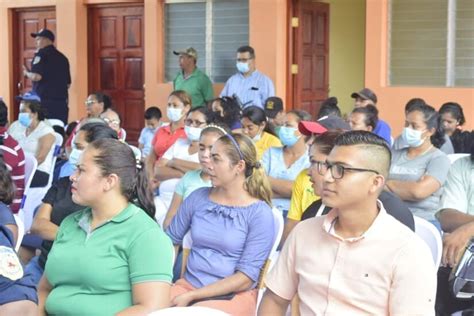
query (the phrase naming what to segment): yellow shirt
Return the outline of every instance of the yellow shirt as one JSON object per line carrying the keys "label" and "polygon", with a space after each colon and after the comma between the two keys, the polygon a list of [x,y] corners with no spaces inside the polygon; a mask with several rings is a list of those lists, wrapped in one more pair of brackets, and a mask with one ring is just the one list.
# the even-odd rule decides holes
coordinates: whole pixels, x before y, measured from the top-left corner
{"label": "yellow shirt", "polygon": [[262,157],[264,152],[268,150],[271,147],[282,147],[282,145],[279,139],[275,136],[266,132],[263,132],[260,139],[254,143],[256,147],[257,153],[257,158],[259,161]]}
{"label": "yellow shirt", "polygon": [[297,221],[300,221],[303,213],[310,204],[319,199],[318,195],[315,195],[310,178],[307,174],[308,169],[305,169],[300,172],[295,180],[293,185],[291,197],[290,208],[288,213],[287,218]]}

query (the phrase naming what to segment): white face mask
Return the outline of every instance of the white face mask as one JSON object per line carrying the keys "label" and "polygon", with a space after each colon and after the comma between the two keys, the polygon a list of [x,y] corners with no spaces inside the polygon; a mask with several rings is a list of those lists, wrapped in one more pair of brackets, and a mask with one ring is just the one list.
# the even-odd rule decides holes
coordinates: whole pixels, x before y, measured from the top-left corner
{"label": "white face mask", "polygon": [[406,126],[403,130],[401,137],[407,143],[409,147],[418,147],[422,145],[424,141],[421,137],[423,133],[422,131],[415,130],[411,128],[407,127]]}
{"label": "white face mask", "polygon": [[249,64],[245,62],[237,62],[236,64],[236,68],[237,68],[239,72],[244,73],[245,73],[249,72],[250,68],[249,69]]}
{"label": "white face mask", "polygon": [[83,150],[80,150],[76,148],[73,148],[69,156],[69,162],[74,168],[75,169],[83,152]]}
{"label": "white face mask", "polygon": [[183,116],[183,111],[182,109],[169,107],[167,109],[167,116],[171,122],[178,122]]}
{"label": "white face mask", "polygon": [[194,142],[199,140],[202,130],[202,128],[200,128],[189,126],[185,126],[184,130],[187,137],[190,141]]}

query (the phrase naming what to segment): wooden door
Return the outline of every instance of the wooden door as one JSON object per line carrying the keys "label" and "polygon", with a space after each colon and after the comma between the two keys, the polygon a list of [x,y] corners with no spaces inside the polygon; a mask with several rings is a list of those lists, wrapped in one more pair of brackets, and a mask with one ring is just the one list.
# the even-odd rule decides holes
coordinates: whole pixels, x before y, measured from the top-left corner
{"label": "wooden door", "polygon": [[314,118],[319,110],[321,102],[325,100],[328,96],[329,86],[329,78],[328,74],[329,66],[329,4],[323,3],[300,0],[293,0],[294,11],[298,20],[298,26],[293,28],[293,63],[298,65],[298,70],[297,74],[293,74],[293,107],[305,110],[312,114]]}
{"label": "wooden door", "polygon": [[[30,69],[32,60],[36,50],[35,41],[30,34],[38,31],[43,28],[47,28],[56,34],[56,19],[54,7],[45,7],[41,8],[32,8],[15,10],[14,15],[13,39],[17,42],[13,45],[14,49],[13,54],[14,66],[12,94],[13,97],[27,91],[31,90],[32,86],[31,80],[24,78],[22,74],[23,73],[22,66],[25,65]],[[13,109],[12,114],[15,119],[18,114],[18,106],[12,106]],[[12,99],[10,104],[15,105],[18,103]]]}
{"label": "wooden door", "polygon": [[89,92],[98,91],[104,92],[112,98],[113,108],[120,114],[122,127],[127,131],[127,141],[136,145],[141,129],[144,125],[144,92],[143,88],[144,78],[143,6],[101,6],[89,8]]}

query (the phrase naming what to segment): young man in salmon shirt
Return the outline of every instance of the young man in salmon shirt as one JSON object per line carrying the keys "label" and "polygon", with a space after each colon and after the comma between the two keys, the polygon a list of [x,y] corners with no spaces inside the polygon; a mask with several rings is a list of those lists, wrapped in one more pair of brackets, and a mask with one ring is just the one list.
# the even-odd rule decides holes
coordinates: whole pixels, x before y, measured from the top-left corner
{"label": "young man in salmon shirt", "polygon": [[336,144],[326,161],[312,161],[312,168],[324,176],[322,199],[324,204],[333,208],[327,215],[309,219],[298,224],[290,234],[275,265],[266,278],[267,289],[259,309],[259,315],[285,315],[289,303],[297,293],[300,299],[299,310],[302,315],[434,315],[434,308],[436,288],[436,271],[429,248],[417,235],[386,212],[382,204],[377,198],[384,187],[392,156],[385,140],[371,133],[364,131],[352,131],[340,135],[336,140]]}

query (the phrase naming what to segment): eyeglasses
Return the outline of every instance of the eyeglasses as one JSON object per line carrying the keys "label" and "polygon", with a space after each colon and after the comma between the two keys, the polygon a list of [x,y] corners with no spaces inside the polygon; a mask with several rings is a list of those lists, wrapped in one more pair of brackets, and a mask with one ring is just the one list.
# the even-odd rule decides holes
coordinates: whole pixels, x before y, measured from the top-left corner
{"label": "eyeglasses", "polygon": [[[380,172],[374,170],[368,169],[359,168],[345,167],[341,165],[337,164],[330,164],[326,162],[324,162],[316,161],[315,163],[317,167],[318,173],[321,175],[325,175],[325,174],[329,169],[331,172],[331,176],[335,179],[342,179],[346,171],[361,172],[372,172],[378,175],[379,173]],[[310,166],[313,167],[313,161]]]}
{"label": "eyeglasses", "polygon": [[236,61],[239,62],[244,62],[245,63],[252,59],[253,58],[237,58]]}
{"label": "eyeglasses", "polygon": [[198,121],[199,120],[186,119],[185,121],[185,125],[190,126],[199,127],[205,124],[206,124],[206,122]]}
{"label": "eyeglasses", "polygon": [[120,121],[118,120],[112,120],[108,118],[103,118],[103,121],[107,123],[108,124],[110,124],[118,126],[120,125]]}
{"label": "eyeglasses", "polygon": [[98,102],[94,100],[88,100],[83,103],[87,106],[89,106],[93,104]]}

